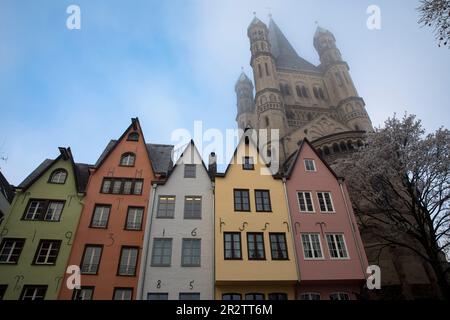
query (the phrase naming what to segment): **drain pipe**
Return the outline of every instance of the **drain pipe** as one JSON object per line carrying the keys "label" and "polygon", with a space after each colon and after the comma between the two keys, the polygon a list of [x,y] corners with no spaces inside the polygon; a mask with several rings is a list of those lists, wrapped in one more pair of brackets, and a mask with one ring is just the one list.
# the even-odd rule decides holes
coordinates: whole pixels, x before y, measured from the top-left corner
{"label": "drain pipe", "polygon": [[149,207],[150,211],[147,217],[146,225],[145,229],[143,245],[143,249],[140,269],[141,271],[141,276],[139,277],[137,295],[137,300],[142,300],[144,293],[145,282],[146,278],[147,271],[148,249],[149,251],[151,229],[153,218],[155,203],[157,185],[155,182],[152,186],[152,194]]}
{"label": "drain pipe", "polygon": [[294,255],[296,263],[297,279],[297,283],[301,282],[300,281],[301,274],[300,273],[300,262],[297,255],[295,235],[295,229],[292,223],[292,220],[290,208],[288,198],[286,183],[286,178],[284,177],[283,176],[282,180],[285,198],[286,206],[287,206],[289,225],[290,223],[291,236],[293,243],[293,247]]}
{"label": "drain pipe", "polygon": [[364,264],[363,259],[361,255],[361,250],[360,245],[358,239],[356,235],[356,229],[355,231],[354,221],[352,220],[349,208],[345,194],[343,187],[344,180],[341,178],[339,178],[338,181],[340,187],[341,195],[343,198],[346,209],[348,219],[351,227],[353,238],[355,242],[357,249],[360,263],[365,279],[367,279],[367,276],[366,271],[364,268]]}

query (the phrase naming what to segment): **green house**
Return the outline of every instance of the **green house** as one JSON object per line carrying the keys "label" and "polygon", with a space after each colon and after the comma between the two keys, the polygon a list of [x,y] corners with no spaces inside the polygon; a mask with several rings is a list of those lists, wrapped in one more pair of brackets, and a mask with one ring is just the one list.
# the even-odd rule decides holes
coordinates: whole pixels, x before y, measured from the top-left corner
{"label": "green house", "polygon": [[0,298],[13,300],[24,299],[57,299],[64,275],[83,204],[85,190],[89,177],[89,169],[92,165],[75,163],[70,148],[59,148],[60,154],[55,160],[46,159],[18,186],[10,210],[0,228]]}

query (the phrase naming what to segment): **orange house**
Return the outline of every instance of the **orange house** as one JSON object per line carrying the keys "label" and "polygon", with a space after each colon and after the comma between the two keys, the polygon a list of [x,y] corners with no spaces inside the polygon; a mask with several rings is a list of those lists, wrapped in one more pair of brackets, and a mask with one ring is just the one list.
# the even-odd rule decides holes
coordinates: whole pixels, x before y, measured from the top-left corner
{"label": "orange house", "polygon": [[59,294],[59,299],[102,300],[130,300],[135,298],[138,284],[141,250],[143,242],[149,199],[151,191],[151,181],[160,179],[172,167],[171,154],[173,146],[163,145],[146,144],[139,121],[134,117],[131,124],[118,140],[111,140],[96,163],[95,168],[91,170],[82,212],[68,265],[76,265],[80,267],[81,275],[81,288],[70,290],[65,283],[69,274],[65,275],[61,290]]}

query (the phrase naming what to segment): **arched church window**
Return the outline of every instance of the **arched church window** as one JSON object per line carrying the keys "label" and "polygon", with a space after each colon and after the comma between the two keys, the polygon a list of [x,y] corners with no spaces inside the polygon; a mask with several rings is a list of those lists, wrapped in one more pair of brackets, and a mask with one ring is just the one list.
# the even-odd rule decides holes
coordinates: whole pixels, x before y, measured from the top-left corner
{"label": "arched church window", "polygon": [[317,151],[320,156],[323,157],[323,153],[322,149],[318,148]]}
{"label": "arched church window", "polygon": [[340,147],[341,151],[347,151],[347,147],[345,143],[345,142],[342,141],[340,144]]}
{"label": "arched church window", "polygon": [[323,92],[322,88],[317,89],[319,90],[319,95],[322,100],[325,100],[324,92]]}
{"label": "arched church window", "polygon": [[308,98],[309,96],[307,89],[304,85],[301,89],[303,97]]}
{"label": "arched church window", "polygon": [[340,152],[339,145],[336,143],[334,143],[333,146],[333,153],[338,153]]}
{"label": "arched church window", "polygon": [[269,69],[267,63],[265,63],[265,67],[266,75],[269,76],[270,74],[269,73]]}
{"label": "arched church window", "polygon": [[324,146],[323,150],[325,155],[329,155],[330,154],[330,150],[328,146]]}
{"label": "arched church window", "polygon": [[319,99],[319,95],[318,91],[316,87],[314,87],[313,90],[314,95],[316,99]]}
{"label": "arched church window", "polygon": [[298,97],[303,97],[301,90],[302,89],[298,86],[296,86],[296,92]]}
{"label": "arched church window", "polygon": [[348,140],[350,141],[347,141],[347,144],[348,150],[354,150],[354,145],[353,147],[352,141]]}
{"label": "arched church window", "polygon": [[291,95],[290,88],[288,84],[285,84],[285,91],[286,95]]}
{"label": "arched church window", "polygon": [[284,88],[283,84],[281,84],[279,85],[280,89],[282,95],[285,95]]}
{"label": "arched church window", "polygon": [[260,64],[258,64],[258,70],[259,76],[261,79],[262,75],[262,69]]}
{"label": "arched church window", "polygon": [[343,80],[340,74],[336,72],[335,75],[339,86],[343,86],[344,85]]}
{"label": "arched church window", "polygon": [[265,120],[265,126],[268,127],[269,127],[270,124],[269,119],[266,115]]}

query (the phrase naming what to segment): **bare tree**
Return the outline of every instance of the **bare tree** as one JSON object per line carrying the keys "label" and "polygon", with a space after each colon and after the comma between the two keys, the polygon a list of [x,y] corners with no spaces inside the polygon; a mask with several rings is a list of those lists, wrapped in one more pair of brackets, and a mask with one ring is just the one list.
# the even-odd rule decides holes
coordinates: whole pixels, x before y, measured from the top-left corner
{"label": "bare tree", "polygon": [[386,246],[407,248],[428,262],[434,272],[443,297],[450,300],[449,265],[446,259],[450,245],[450,131],[442,128],[431,134],[426,135],[420,121],[413,115],[405,115],[402,120],[395,116],[386,121],[384,127],[367,134],[366,144],[356,152],[351,162],[338,164],[339,169],[346,177],[352,195],[358,195],[354,205],[360,219],[361,227],[369,230],[376,239],[380,250]]}
{"label": "bare tree", "polygon": [[442,43],[445,46],[450,45],[450,0],[421,0],[418,9],[420,15],[419,22],[421,25],[433,27],[436,38],[440,47]]}

